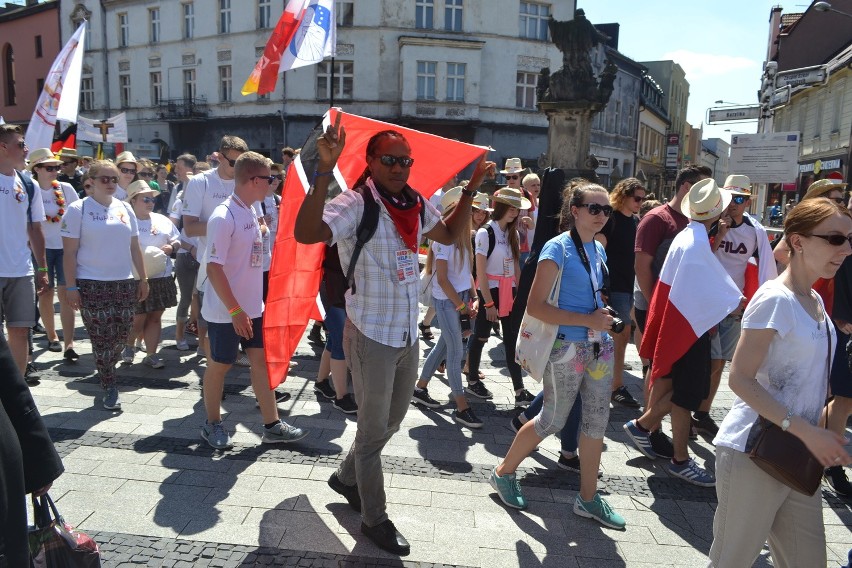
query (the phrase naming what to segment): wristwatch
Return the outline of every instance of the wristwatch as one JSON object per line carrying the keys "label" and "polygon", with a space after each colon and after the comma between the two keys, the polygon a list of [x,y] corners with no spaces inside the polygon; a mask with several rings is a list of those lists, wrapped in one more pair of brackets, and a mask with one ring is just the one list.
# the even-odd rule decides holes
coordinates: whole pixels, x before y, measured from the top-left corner
{"label": "wristwatch", "polygon": [[790,420],[793,416],[793,411],[789,410],[786,416],[782,421],[781,423],[781,427],[782,431],[787,431],[791,424],[791,420]]}
{"label": "wristwatch", "polygon": [[479,193],[476,189],[470,189],[470,191],[466,185],[461,191],[462,194],[470,197],[473,198]]}

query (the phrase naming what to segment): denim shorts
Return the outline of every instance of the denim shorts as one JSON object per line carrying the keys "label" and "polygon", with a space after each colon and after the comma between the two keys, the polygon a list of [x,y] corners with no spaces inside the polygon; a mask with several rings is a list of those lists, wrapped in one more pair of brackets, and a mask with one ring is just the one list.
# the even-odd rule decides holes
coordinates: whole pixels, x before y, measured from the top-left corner
{"label": "denim shorts", "polygon": [[63,265],[64,249],[46,249],[46,266],[48,270],[48,280],[50,288],[54,288],[57,286],[65,286],[66,284]]}
{"label": "denim shorts", "polygon": [[249,339],[242,338],[237,333],[232,323],[220,323],[208,322],[207,326],[210,349],[210,355],[213,361],[222,364],[232,364],[237,360],[239,345],[246,349],[256,348],[263,349],[263,317],[251,319],[252,323],[253,337]]}
{"label": "denim shorts", "polygon": [[711,359],[716,360],[720,360],[731,361],[741,334],[741,316],[736,317],[728,316],[719,323],[718,327],[718,331],[711,339]]}
{"label": "denim shorts", "polygon": [[33,276],[25,276],[21,277],[0,277],[0,322],[5,321],[7,327],[32,327],[35,323],[35,308],[36,296]]}
{"label": "denim shorts", "polygon": [[633,294],[624,292],[610,292],[608,299],[608,303],[617,313],[619,318],[628,324],[631,320],[631,310],[633,306]]}
{"label": "denim shorts", "polygon": [[331,360],[345,360],[345,356],[343,348],[343,331],[346,319],[346,311],[342,308],[331,306],[327,308],[324,322],[327,332],[326,339],[326,348],[330,353]]}

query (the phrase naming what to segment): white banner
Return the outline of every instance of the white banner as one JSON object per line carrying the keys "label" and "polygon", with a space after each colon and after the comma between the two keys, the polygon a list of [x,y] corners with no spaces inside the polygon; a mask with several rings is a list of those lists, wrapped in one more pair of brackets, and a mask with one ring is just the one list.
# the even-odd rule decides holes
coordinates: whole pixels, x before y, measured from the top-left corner
{"label": "white banner", "polygon": [[45,80],[44,86],[26,132],[25,141],[30,149],[49,148],[52,143],[57,120],[61,119],[76,122],[80,93],[80,84],[86,24],[85,20],[65,45],[54,61]]}
{"label": "white banner", "polygon": [[95,120],[79,116],[78,119],[77,139],[83,141],[88,141],[100,143],[127,143],[128,139],[126,113],[122,113],[106,120]]}
{"label": "white banner", "polygon": [[798,175],[798,157],[800,136],[798,132],[781,132],[779,133],[763,133],[732,136],[729,166],[729,172],[748,176],[752,183],[787,183],[795,181]]}

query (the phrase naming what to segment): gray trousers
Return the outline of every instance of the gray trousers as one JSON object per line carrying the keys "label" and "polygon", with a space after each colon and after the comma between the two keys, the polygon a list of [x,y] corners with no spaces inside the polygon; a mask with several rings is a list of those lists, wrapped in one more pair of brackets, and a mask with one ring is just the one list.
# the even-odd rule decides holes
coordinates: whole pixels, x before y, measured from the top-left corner
{"label": "gray trousers", "polygon": [[337,472],[340,481],[347,485],[357,485],[362,503],[362,520],[368,526],[375,526],[387,520],[386,503],[381,457],[382,450],[393,434],[397,432],[410,404],[416,379],[419,356],[417,341],[407,347],[397,348],[384,345],[366,337],[347,318],[343,335],[343,346],[352,376],[354,394],[358,407],[356,437],[349,451]]}

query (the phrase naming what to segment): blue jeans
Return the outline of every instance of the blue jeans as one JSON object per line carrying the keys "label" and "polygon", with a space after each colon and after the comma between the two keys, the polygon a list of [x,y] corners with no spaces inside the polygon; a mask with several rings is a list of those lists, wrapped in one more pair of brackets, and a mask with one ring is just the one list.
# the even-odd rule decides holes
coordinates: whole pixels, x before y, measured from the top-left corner
{"label": "blue jeans", "polygon": [[[560,432],[561,450],[568,453],[576,453],[578,447],[580,422],[582,415],[582,405],[580,393],[578,393],[570,412],[566,423]],[[530,405],[523,413],[524,417],[529,421],[539,414],[542,408],[544,395],[543,391],[538,394]]]}
{"label": "blue jeans", "polygon": [[[453,301],[433,298],[433,304],[440,327],[441,333],[437,343],[425,360],[420,379],[422,381],[428,382],[434,374],[441,362],[446,359],[446,372],[452,393],[455,398],[464,394],[462,383],[461,371],[464,352],[459,314]],[[459,293],[463,302],[467,303],[470,296],[469,291],[464,291]]]}

